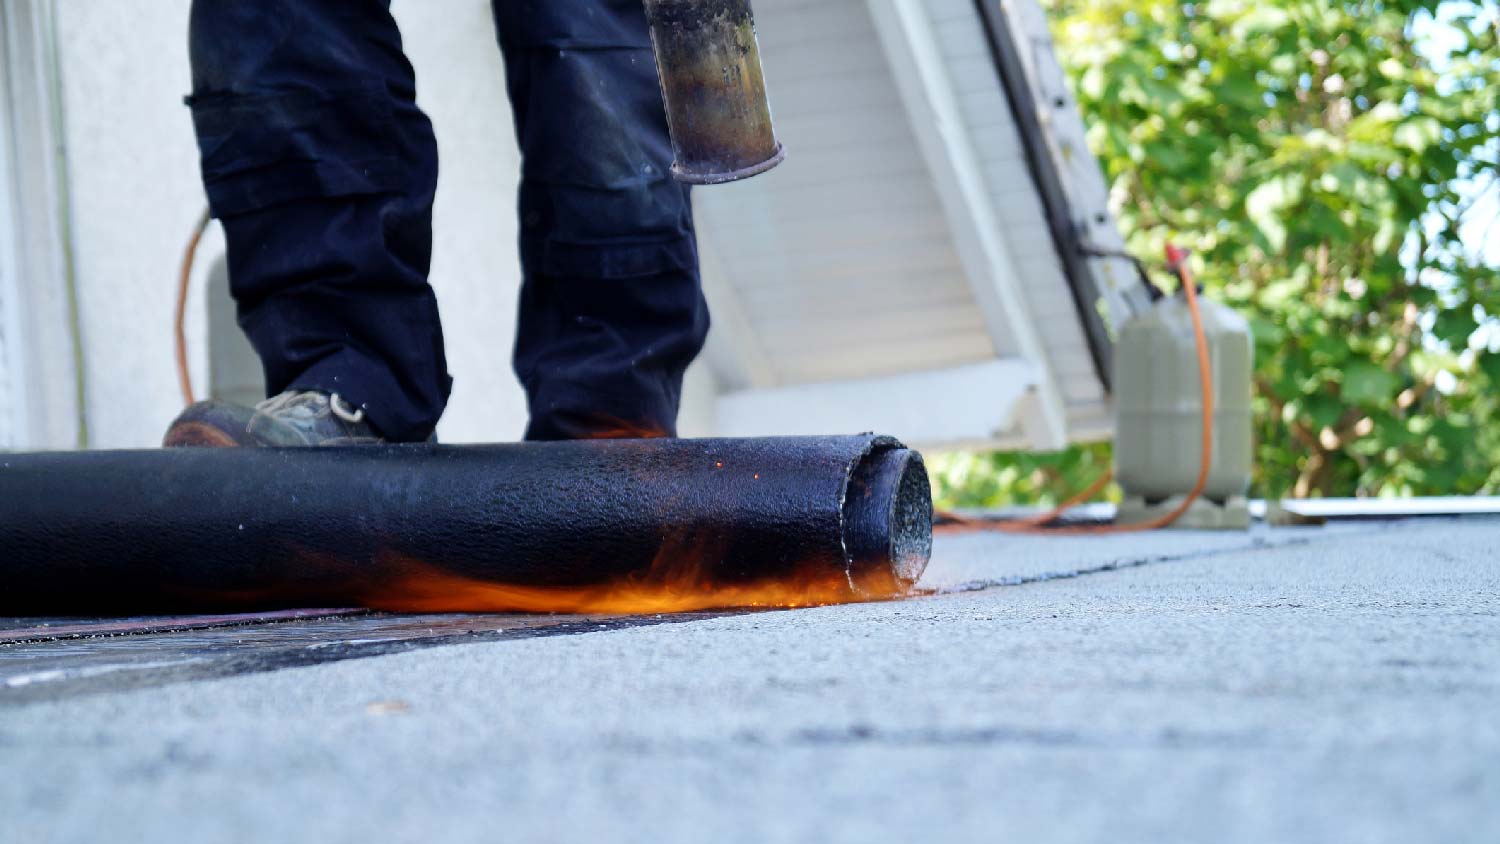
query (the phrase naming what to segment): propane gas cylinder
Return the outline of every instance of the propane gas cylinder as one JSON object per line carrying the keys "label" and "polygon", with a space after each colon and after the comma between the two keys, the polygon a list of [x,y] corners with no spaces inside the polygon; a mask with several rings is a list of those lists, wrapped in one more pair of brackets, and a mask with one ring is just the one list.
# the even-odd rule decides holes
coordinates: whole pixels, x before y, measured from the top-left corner
{"label": "propane gas cylinder", "polygon": [[[1123,326],[1116,345],[1114,386],[1117,420],[1117,435],[1114,452],[1117,479],[1126,496],[1154,502],[1191,492],[1199,476],[1202,451],[1202,391],[1192,314],[1183,293],[1164,298]],[[1229,307],[1200,296],[1199,305],[1210,356],[1214,402],[1212,457],[1204,498],[1220,504],[1249,490],[1252,455],[1251,414],[1252,340],[1247,321]]]}

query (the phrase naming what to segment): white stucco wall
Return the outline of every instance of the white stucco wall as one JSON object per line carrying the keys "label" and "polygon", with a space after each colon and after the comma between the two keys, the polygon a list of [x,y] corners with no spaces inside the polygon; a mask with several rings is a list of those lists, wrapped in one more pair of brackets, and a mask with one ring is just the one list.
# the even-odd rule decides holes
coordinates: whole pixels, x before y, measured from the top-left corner
{"label": "white stucco wall", "polygon": [[[173,363],[172,320],[175,281],[182,248],[204,203],[189,112],[181,100],[190,88],[186,35],[189,0],[120,3],[113,0],[64,0],[56,3],[74,268],[80,303],[90,447],[152,447],[181,405]],[[441,174],[436,203],[432,278],[444,320],[455,393],[438,435],[446,442],[517,439],[525,424],[525,404],[509,367],[519,275],[514,204],[519,162],[504,85],[503,69],[487,0],[395,0],[394,9],[417,73],[419,103],[434,121],[440,149]],[[223,245],[215,229],[200,249],[189,320],[192,369],[200,394],[207,386],[205,279]],[[705,432],[711,408],[712,379],[697,371],[684,409],[684,433]]]}
{"label": "white stucco wall", "polygon": [[[173,365],[171,324],[177,257],[204,202],[195,170],[195,148],[189,116],[180,99],[190,86],[185,43],[187,0],[134,4],[110,3],[105,0],[72,0],[55,5],[61,73],[73,268],[78,290],[85,379],[84,411],[93,447],[150,446],[180,406]],[[201,348],[202,320],[193,320],[191,340]],[[205,244],[207,253],[220,248],[216,242]],[[195,369],[202,372],[200,351]]]}

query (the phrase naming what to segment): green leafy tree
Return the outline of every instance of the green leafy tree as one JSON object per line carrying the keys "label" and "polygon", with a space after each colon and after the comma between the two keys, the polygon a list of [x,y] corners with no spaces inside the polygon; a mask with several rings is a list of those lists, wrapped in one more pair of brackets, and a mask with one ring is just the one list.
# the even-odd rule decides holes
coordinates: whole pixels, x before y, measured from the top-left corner
{"label": "green leafy tree", "polygon": [[[1112,201],[1132,252],[1157,256],[1168,239],[1194,250],[1197,274],[1210,294],[1246,313],[1256,333],[1257,494],[1266,496],[1397,495],[1492,492],[1500,486],[1500,327],[1500,277],[1482,253],[1485,226],[1472,213],[1493,195],[1500,142],[1500,18],[1493,3],[1294,0],[1212,0],[1203,4],[1149,0],[1047,0],[1058,48],[1090,128],[1090,142],[1112,186]],[[989,504],[1057,498],[1044,477],[1067,477],[1083,464],[1100,462],[1097,446],[1045,458],[1012,455],[960,456],[938,461],[941,496],[947,504]]]}

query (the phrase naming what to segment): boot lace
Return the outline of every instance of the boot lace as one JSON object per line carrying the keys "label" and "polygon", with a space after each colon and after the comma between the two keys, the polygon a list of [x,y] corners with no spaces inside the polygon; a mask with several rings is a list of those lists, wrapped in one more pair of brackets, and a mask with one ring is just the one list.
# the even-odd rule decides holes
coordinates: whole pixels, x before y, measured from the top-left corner
{"label": "boot lace", "polygon": [[338,418],[350,424],[359,424],[367,418],[364,410],[353,406],[338,393],[325,394],[317,391],[306,391],[298,392],[288,391],[269,398],[255,405],[257,411],[268,416],[289,415],[312,416],[320,415],[325,400],[330,411]]}

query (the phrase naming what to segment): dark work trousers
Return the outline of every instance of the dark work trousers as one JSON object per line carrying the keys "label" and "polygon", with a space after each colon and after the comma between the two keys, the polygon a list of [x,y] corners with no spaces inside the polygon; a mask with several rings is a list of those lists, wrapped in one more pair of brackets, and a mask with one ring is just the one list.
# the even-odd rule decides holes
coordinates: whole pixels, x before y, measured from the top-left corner
{"label": "dark work trousers", "polygon": [[[231,285],[242,326],[263,361],[269,393],[311,388],[337,393],[364,410],[386,438],[413,442],[430,436],[451,390],[436,300],[427,280],[431,249],[431,213],[438,170],[434,131],[415,101],[415,80],[387,0],[195,0],[189,27],[194,93],[189,97],[210,205],[226,234]],[[709,321],[700,286],[688,189],[670,178],[671,148],[641,0],[492,0],[523,159],[519,205],[522,282],[513,366],[529,398],[529,439],[556,439],[633,433],[674,434],[683,372],[702,347]]]}

